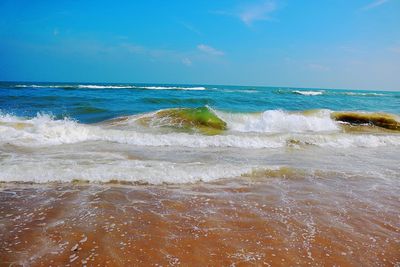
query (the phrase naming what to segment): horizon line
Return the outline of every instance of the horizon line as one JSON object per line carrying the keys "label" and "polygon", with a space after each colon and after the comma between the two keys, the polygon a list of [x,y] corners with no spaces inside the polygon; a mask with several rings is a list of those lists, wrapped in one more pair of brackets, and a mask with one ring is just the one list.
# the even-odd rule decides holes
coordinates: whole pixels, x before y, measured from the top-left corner
{"label": "horizon line", "polygon": [[300,89],[323,90],[341,90],[372,91],[395,92],[400,92],[400,89],[391,89],[393,90],[385,89],[370,89],[356,88],[358,89],[352,88],[336,88],[330,87],[326,88],[322,87],[312,87],[314,86],[306,87],[285,86],[265,85],[256,85],[234,84],[220,84],[198,83],[163,83],[155,82],[157,83],[145,82],[110,82],[80,81],[78,82],[66,81],[22,81],[0,80],[0,83],[49,83],[80,84],[78,83],[85,84],[131,84],[138,85],[142,84],[145,85],[178,85],[189,86],[187,85],[194,86],[218,86],[251,87],[277,88],[287,88]]}

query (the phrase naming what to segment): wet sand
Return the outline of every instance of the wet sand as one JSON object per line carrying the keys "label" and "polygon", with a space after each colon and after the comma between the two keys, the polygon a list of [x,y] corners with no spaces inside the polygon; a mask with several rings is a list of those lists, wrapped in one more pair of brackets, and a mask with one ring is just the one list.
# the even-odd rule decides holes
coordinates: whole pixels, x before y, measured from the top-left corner
{"label": "wet sand", "polygon": [[315,177],[282,174],[276,176],[233,179],[210,183],[200,183],[192,185],[131,185],[57,184],[36,185],[20,184],[2,184],[0,190],[0,266],[179,266],[380,266],[400,266],[400,204],[398,183],[381,181],[377,184],[373,179],[360,177],[338,178],[333,175]]}

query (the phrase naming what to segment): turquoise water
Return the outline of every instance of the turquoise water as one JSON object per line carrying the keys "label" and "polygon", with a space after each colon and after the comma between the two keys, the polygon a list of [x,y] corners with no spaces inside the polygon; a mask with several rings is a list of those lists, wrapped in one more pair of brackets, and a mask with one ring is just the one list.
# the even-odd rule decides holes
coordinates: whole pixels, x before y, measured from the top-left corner
{"label": "turquoise water", "polygon": [[0,87],[0,182],[69,182],[78,179],[94,182],[123,181],[155,184],[166,183],[190,183],[250,176],[254,173],[267,173],[281,167],[320,173],[325,172],[334,173],[333,177],[373,177],[397,185],[400,171],[400,157],[398,151],[400,144],[400,92],[232,86],[187,85],[117,84],[3,83]]}
{"label": "turquoise water", "polygon": [[163,109],[182,107],[188,107],[192,108],[206,105],[219,110],[233,112],[259,112],[278,109],[292,111],[298,111],[314,109],[328,109],[336,111],[359,111],[382,112],[400,114],[400,92],[318,89],[283,88],[275,87],[229,86],[199,85],[163,85],[141,84],[92,84],[58,83],[4,83],[0,84],[0,109],[2,113],[13,114],[17,116],[33,117],[40,113],[51,114],[57,118],[69,117],[83,123],[93,123],[116,117],[143,113]]}

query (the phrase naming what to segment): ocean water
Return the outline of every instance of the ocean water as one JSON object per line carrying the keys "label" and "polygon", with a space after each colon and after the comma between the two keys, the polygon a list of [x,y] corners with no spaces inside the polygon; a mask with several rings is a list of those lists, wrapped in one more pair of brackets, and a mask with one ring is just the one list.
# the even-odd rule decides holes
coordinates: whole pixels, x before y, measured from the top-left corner
{"label": "ocean water", "polygon": [[385,177],[398,176],[399,171],[400,123],[400,92],[232,86],[186,85],[36,83],[8,83],[2,82],[0,89],[0,181],[48,182],[55,181],[69,182],[75,180],[87,180],[91,182],[123,181],[155,184],[164,183],[188,183],[244,176],[258,170],[288,167],[313,171],[340,171],[348,174],[367,173]]}
{"label": "ocean water", "polygon": [[0,264],[28,266],[70,265],[151,266],[250,266],[399,266],[400,262],[400,152],[400,92],[201,85],[7,83],[0,84],[0,249]]}

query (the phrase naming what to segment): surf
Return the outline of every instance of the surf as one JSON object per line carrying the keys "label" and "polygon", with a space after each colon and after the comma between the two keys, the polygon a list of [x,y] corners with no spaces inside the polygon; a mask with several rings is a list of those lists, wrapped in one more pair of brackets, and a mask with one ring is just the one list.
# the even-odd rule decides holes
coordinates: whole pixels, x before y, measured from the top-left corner
{"label": "surf", "polygon": [[121,85],[115,85],[93,84],[16,84],[14,85],[10,85],[11,88],[44,88],[67,89],[135,89],[158,90],[173,90],[196,91],[202,91],[208,89],[202,86],[158,86],[136,85],[123,84]]}
{"label": "surf", "polygon": [[[197,148],[216,147],[229,147],[255,149],[292,147],[305,148],[309,146],[330,147],[365,147],[400,146],[400,136],[397,129],[390,132],[371,133],[366,131],[349,134],[341,127],[343,122],[335,119],[344,119],[336,114],[326,110],[295,112],[287,112],[278,110],[266,111],[262,113],[250,113],[234,114],[216,110],[206,107],[188,109],[168,109],[130,116],[120,117],[94,124],[83,124],[68,118],[60,119],[44,114],[40,114],[32,118],[25,118],[6,114],[0,115],[0,144],[10,144],[24,147],[53,146],[83,142],[105,142],[125,144],[144,147],[177,146]],[[374,123],[382,122],[378,120]]]}

